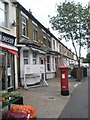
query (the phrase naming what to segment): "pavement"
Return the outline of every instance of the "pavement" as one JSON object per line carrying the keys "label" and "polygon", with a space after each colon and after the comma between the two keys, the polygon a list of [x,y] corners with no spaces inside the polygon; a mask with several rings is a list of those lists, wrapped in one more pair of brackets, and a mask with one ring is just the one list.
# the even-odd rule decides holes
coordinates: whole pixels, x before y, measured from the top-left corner
{"label": "pavement", "polygon": [[37,87],[28,89],[29,90],[26,90],[22,88],[18,90],[21,94],[23,96],[24,102],[25,105],[29,105],[35,108],[36,108],[36,117],[39,118],[59,118],[60,115],[62,111],[67,104],[71,95],[71,94],[76,87],[80,84],[82,83],[75,80],[77,79],[70,79],[68,80],[69,86],[69,95],[67,96],[62,96],[61,93],[61,89],[60,78],[56,77],[57,78],[47,80],[48,86]]}
{"label": "pavement", "polygon": [[78,86],[76,88],[73,92],[67,104],[60,115],[60,119],[63,118],[88,118],[88,77],[86,77],[82,79],[82,84],[81,84]]}

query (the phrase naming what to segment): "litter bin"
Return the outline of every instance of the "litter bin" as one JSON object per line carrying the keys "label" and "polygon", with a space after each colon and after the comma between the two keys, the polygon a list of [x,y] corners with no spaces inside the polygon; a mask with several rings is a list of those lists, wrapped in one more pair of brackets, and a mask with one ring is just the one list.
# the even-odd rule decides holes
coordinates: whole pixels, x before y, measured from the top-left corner
{"label": "litter bin", "polygon": [[68,67],[66,66],[62,66],[60,67],[60,71],[61,85],[61,95],[67,96],[68,94],[69,96],[68,83]]}

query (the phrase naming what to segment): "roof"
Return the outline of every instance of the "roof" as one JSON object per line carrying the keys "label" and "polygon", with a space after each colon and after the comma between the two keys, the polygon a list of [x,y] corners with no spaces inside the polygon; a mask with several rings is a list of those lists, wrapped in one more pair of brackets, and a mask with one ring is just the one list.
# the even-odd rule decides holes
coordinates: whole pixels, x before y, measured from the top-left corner
{"label": "roof", "polygon": [[64,43],[59,42],[61,41],[57,39],[49,30],[49,29],[42,25],[33,15],[29,13],[30,12],[26,10],[20,3],[15,0],[16,1],[15,4],[17,4],[18,9],[22,10],[25,14],[37,24],[40,26],[41,26],[41,28],[45,30],[47,33],[51,35],[51,37],[52,37],[56,40],[61,44],[67,49],[71,52],[74,53],[69,49],[67,48],[68,47],[63,44]]}

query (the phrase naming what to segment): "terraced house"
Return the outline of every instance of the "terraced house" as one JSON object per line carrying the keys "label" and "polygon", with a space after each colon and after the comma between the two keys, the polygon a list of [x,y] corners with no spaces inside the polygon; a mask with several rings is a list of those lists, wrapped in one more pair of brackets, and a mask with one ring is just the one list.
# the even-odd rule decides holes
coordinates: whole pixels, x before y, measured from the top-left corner
{"label": "terraced house", "polygon": [[74,55],[74,53],[70,50],[63,44],[51,33],[49,29],[45,27],[33,16],[31,10],[27,11],[20,3],[16,2],[16,7],[17,5],[16,12],[16,36],[17,40],[16,45],[18,49],[19,57],[19,58],[17,62],[18,71],[18,75],[19,85],[21,84],[24,85],[33,85],[39,83],[44,79],[44,80],[53,78],[57,75],[58,69],[59,66],[64,65],[71,66],[75,64]]}

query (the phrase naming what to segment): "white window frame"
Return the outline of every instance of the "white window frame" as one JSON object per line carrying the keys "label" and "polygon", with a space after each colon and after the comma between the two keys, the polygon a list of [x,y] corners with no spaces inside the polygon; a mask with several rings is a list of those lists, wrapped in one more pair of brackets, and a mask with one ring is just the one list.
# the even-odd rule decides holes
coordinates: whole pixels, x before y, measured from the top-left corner
{"label": "white window frame", "polygon": [[[36,65],[37,63],[37,56],[36,52],[33,52],[32,56],[33,54],[33,65]],[[35,57],[34,55],[35,53]]]}
{"label": "white window frame", "polygon": [[[0,7],[0,13],[3,12],[3,17],[2,19],[2,15],[1,13],[0,17],[1,15],[0,22],[1,20],[0,25],[1,26],[7,27],[7,4],[0,1],[0,4],[4,6],[2,7],[4,8]],[[3,20],[3,21],[2,22],[2,20]]]}
{"label": "white window frame", "polygon": [[[47,60],[47,71],[51,71],[51,62],[50,59],[51,59],[50,56],[46,56],[49,57],[49,64],[48,62]],[[48,64],[49,66],[49,68],[50,70],[48,70]]]}
{"label": "white window frame", "polygon": [[55,40],[53,40],[53,50],[55,50]]}
{"label": "white window frame", "polygon": [[[51,48],[51,38],[48,34],[48,48]],[[50,41],[50,45],[49,47],[49,43]]]}
{"label": "white window frame", "polygon": [[[27,50],[25,50],[23,51],[23,62],[24,66],[25,64],[29,64],[29,59],[28,54],[29,56],[29,51]],[[26,55],[24,52],[27,52],[27,54],[27,56],[25,56],[24,55]],[[27,61],[27,63],[24,62]]]}
{"label": "white window frame", "polygon": [[37,25],[33,24],[33,39],[36,43],[37,41]]}
{"label": "white window frame", "polygon": [[46,32],[43,31],[43,46],[46,46]]}
{"label": "white window frame", "polygon": [[[22,36],[27,36],[27,19],[23,14],[22,17]],[[25,27],[25,33],[24,35],[23,31]],[[24,20],[24,21],[23,22],[23,20]]]}
{"label": "white window frame", "polygon": [[56,57],[52,56],[52,70],[55,71],[55,58]]}
{"label": "white window frame", "polygon": [[57,56],[56,58],[55,56],[55,70],[57,70],[58,60]]}

